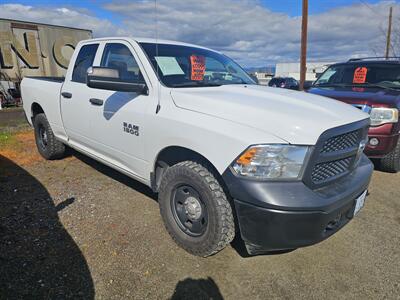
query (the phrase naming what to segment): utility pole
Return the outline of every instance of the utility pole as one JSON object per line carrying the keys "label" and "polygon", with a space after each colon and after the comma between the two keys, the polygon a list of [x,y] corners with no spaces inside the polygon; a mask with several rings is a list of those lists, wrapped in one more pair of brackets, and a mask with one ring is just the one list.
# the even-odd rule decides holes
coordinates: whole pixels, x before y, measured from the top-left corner
{"label": "utility pole", "polygon": [[301,46],[300,67],[300,90],[304,90],[304,84],[306,77],[306,68],[307,46],[307,41],[308,9],[308,0],[303,0],[302,5],[302,17],[301,38]]}
{"label": "utility pole", "polygon": [[389,54],[391,42],[391,38],[392,20],[392,13],[393,7],[390,7],[389,15],[388,28],[387,34],[386,47],[385,58],[387,59],[389,58]]}

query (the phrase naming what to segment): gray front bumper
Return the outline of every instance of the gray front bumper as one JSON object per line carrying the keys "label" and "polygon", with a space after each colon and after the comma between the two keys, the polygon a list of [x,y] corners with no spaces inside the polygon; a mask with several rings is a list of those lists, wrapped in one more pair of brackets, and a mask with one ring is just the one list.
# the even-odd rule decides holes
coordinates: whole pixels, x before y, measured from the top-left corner
{"label": "gray front bumper", "polygon": [[[312,190],[301,181],[271,182],[251,180],[235,176],[229,169],[222,175],[231,195],[235,202],[235,207],[242,237],[250,254],[255,254],[265,251],[291,249],[314,244],[325,239],[343,227],[353,217],[355,199],[367,190],[373,170],[373,165],[364,154],[360,164],[348,175],[328,185],[316,190]],[[335,222],[334,226],[330,225]]]}

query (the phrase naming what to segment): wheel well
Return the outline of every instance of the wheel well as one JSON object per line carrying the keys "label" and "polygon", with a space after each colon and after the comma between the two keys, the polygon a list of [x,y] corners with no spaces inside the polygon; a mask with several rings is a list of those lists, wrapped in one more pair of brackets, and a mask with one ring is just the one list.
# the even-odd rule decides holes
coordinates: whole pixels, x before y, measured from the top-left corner
{"label": "wheel well", "polygon": [[190,149],[178,146],[171,146],[164,149],[158,154],[157,158],[151,178],[152,182],[152,187],[155,192],[157,192],[163,175],[167,168],[172,166],[180,162],[190,160],[200,162],[211,171],[214,175],[220,177],[216,179],[222,182],[222,178],[217,170],[213,164],[206,158],[197,152]]}
{"label": "wheel well", "polygon": [[190,149],[182,147],[176,146],[171,146],[164,149],[158,154],[154,169],[151,175],[151,186],[154,192],[158,192],[162,177],[165,171],[170,167],[180,162],[188,160],[199,162],[211,172],[212,172],[217,180],[220,184],[226,195],[228,200],[231,204],[233,212],[235,223],[235,227],[239,230],[238,222],[234,204],[233,200],[230,195],[229,190],[224,181],[221,175],[212,163],[206,158],[199,153]]}
{"label": "wheel well", "polygon": [[36,115],[40,113],[44,113],[44,112],[42,108],[39,104],[35,102],[36,103],[33,103],[31,107],[32,115],[32,121]]}

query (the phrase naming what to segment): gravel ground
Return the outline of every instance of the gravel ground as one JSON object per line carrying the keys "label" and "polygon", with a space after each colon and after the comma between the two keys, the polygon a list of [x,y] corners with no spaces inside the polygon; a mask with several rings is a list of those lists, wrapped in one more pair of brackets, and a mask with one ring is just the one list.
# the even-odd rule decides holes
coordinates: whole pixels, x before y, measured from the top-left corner
{"label": "gravel ground", "polygon": [[27,124],[22,107],[17,107],[19,108],[3,108],[0,112],[0,132],[5,131],[14,131],[17,129],[23,128],[27,126]]}
{"label": "gravel ground", "polygon": [[159,213],[155,195],[146,187],[82,155],[74,153],[66,159],[57,161],[44,161],[37,155],[31,131],[13,138],[11,142],[0,144],[0,299],[63,299],[70,298],[93,299],[254,299],[280,298],[321,299],[400,299],[400,174],[374,173],[366,205],[357,217],[334,236],[315,246],[299,249],[286,254],[245,257],[241,244],[237,243],[212,257],[204,259],[189,255],[174,244],[164,228]]}

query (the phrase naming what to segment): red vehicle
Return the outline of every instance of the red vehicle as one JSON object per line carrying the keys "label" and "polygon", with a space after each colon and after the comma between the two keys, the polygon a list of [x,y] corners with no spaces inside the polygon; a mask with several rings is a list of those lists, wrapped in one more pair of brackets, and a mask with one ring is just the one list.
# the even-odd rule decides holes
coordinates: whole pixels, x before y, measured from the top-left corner
{"label": "red vehicle", "polygon": [[352,59],[347,62],[331,65],[319,78],[308,92],[336,99],[352,105],[370,114],[371,116],[371,125],[368,135],[368,141],[365,152],[370,158],[378,159],[380,163],[380,169],[389,172],[396,172],[400,171],[400,142],[399,138],[400,124],[399,120],[400,98],[400,58],[393,58],[385,60],[377,58],[368,58],[364,59]]}

